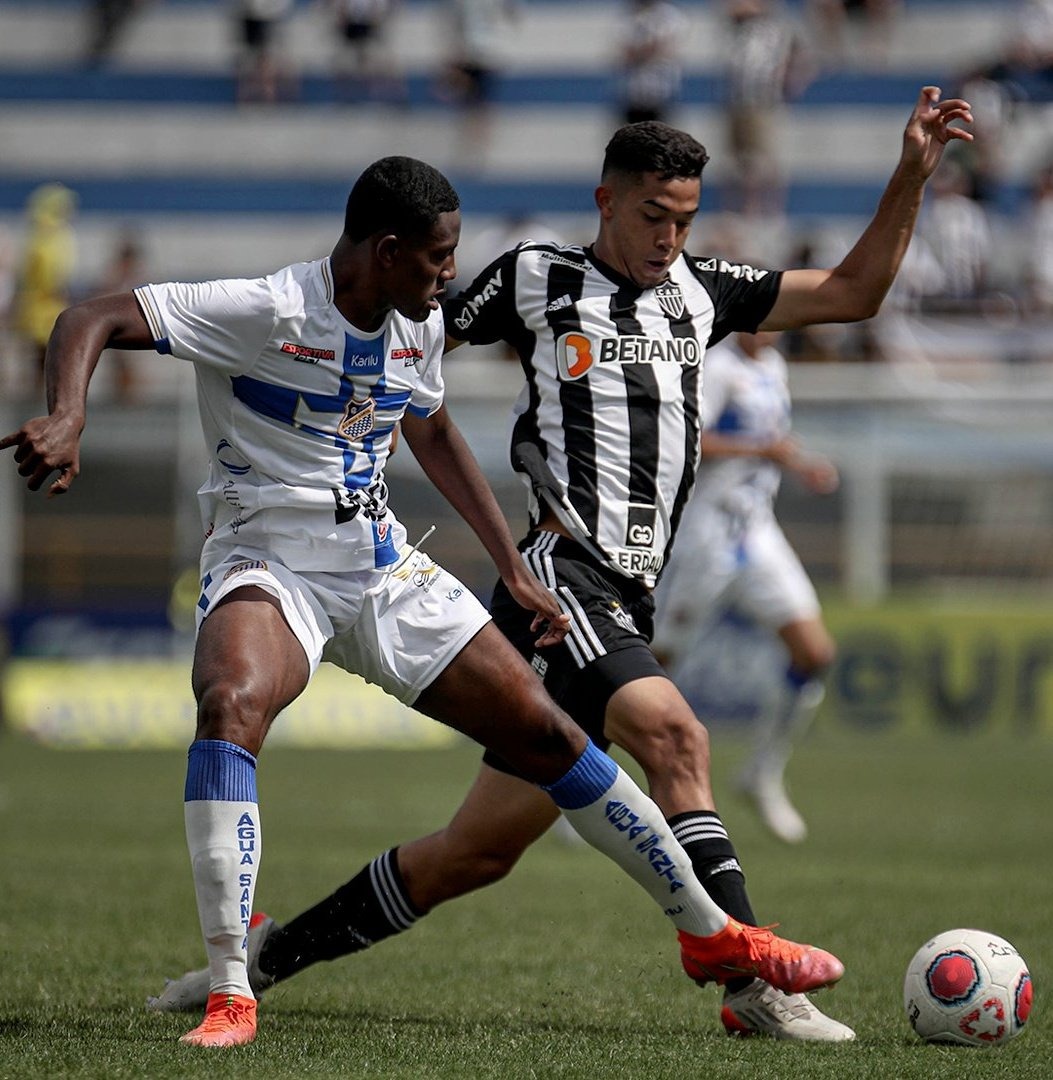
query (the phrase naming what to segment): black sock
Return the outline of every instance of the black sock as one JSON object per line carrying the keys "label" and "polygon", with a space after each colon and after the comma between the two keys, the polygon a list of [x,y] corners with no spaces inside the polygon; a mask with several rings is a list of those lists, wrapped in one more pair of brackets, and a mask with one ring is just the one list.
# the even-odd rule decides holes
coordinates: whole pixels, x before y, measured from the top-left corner
{"label": "black sock", "polygon": [[[678,814],[667,819],[673,834],[688,854],[697,877],[714,902],[726,912],[741,922],[756,926],[757,922],[746,891],[744,875],[725,827],[716,811],[697,811]],[[742,988],[752,982],[751,978],[728,980],[725,986],[734,991]]]}
{"label": "black sock", "polygon": [[367,948],[379,941],[410,928],[421,915],[410,902],[397,863],[397,847],[377,857],[353,878],[326,899],[270,934],[262,948],[258,960],[259,970],[279,981],[321,960],[332,960]]}

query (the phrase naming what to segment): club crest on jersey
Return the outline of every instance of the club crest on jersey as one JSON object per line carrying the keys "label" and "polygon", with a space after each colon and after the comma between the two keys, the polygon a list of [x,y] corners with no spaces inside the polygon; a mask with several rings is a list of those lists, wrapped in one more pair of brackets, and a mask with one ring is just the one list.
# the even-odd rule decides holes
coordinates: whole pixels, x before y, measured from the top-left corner
{"label": "club crest on jersey", "polygon": [[684,297],[678,284],[672,281],[666,281],[655,287],[655,296],[663,312],[671,319],[678,319],[683,316],[685,308]]}
{"label": "club crest on jersey", "polygon": [[343,418],[338,425],[338,432],[342,437],[351,441],[357,441],[363,438],[374,430],[375,422],[375,402],[371,397],[363,400],[352,398],[346,406]]}

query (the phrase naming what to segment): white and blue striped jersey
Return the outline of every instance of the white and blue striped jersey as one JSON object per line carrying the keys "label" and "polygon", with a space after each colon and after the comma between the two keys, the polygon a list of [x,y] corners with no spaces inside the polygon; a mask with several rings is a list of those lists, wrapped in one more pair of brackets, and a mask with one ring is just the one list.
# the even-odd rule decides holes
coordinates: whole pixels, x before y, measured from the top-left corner
{"label": "white and blue striped jersey", "polygon": [[395,561],[406,532],[388,508],[384,469],[396,424],[407,410],[426,417],[441,407],[444,389],[440,365],[444,336],[441,312],[418,324],[392,311],[377,332],[364,332],[348,322],[335,307],[330,261],[298,263],[259,279],[153,284],[135,290],[159,351],[194,363],[201,420],[210,456],[208,477],[198,492],[206,534],[237,539],[250,547],[273,552],[292,570],[337,570],[379,567]]}
{"label": "white and blue striped jersey", "polygon": [[445,304],[447,334],[479,345],[505,340],[517,351],[527,380],[516,406],[511,449],[513,467],[523,474],[531,490],[531,516],[537,522],[542,499],[552,508],[566,530],[605,564],[652,587],[668,557],[679,519],[693,484],[700,453],[703,354],[708,345],[734,330],[755,331],[775,302],[782,274],[712,258],[680,257],[662,284],[642,289],[581,247],[527,242],[493,261],[462,294]]}
{"label": "white and blue striped jersey", "polygon": [[[748,357],[732,338],[709,350],[705,356],[706,389],[703,417],[706,430],[761,446],[787,438],[791,430],[791,406],[786,360],[777,349],[769,346],[761,349],[755,358]],[[693,498],[687,511],[690,515],[714,512],[735,517],[743,526],[759,517],[772,515],[774,502],[781,482],[782,469],[775,463],[763,457],[735,456],[707,458],[703,455]]]}

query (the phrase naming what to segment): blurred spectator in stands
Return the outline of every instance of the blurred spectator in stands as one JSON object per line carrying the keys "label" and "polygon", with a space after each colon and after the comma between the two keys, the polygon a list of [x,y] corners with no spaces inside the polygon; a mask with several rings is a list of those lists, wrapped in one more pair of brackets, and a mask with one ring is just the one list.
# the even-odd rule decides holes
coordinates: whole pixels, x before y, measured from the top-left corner
{"label": "blurred spectator in stands", "polygon": [[405,105],[407,99],[407,87],[397,59],[387,46],[386,32],[397,5],[397,0],[327,0],[334,16],[340,47],[336,68],[336,98],[343,101],[377,100]]}
{"label": "blurred spectator in stands", "polygon": [[930,192],[922,209],[917,233],[931,249],[940,273],[932,275],[930,285],[922,299],[923,310],[970,313],[989,291],[992,251],[992,233],[989,217],[983,206],[970,195],[971,184],[969,174],[958,159],[947,156],[930,184]]}
{"label": "blurred spectator in stands", "polygon": [[1015,80],[999,76],[997,69],[983,68],[972,71],[965,76],[955,94],[970,102],[974,118],[973,128],[975,139],[960,155],[962,164],[969,174],[971,197],[986,204],[996,204],[1005,177],[1007,132],[1015,116],[1017,104],[1024,96],[1023,90]]}
{"label": "blurred spectator in stands", "polygon": [[71,285],[76,259],[76,244],[72,221],[76,206],[76,197],[70,189],[60,183],[49,183],[36,188],[29,197],[26,208],[26,232],[18,269],[14,302],[14,328],[26,347],[31,365],[33,391],[38,395],[43,389],[43,363],[47,342],[58,314],[69,305]]}
{"label": "blurred spectator in stands", "polygon": [[781,214],[785,197],[781,166],[777,148],[778,131],[782,121],[785,103],[802,92],[812,75],[810,60],[799,34],[776,0],[727,0],[726,13],[730,34],[726,80],[725,107],[727,138],[733,174],[724,191],[725,208],[752,215]]}
{"label": "blurred spectator in stands", "polygon": [[458,140],[458,155],[462,163],[476,167],[484,166],[490,138],[491,109],[496,78],[503,63],[505,37],[518,13],[517,0],[445,0],[446,19],[451,35],[450,56],[437,88],[439,98],[457,106],[462,111]]}
{"label": "blurred spectator in stands", "polygon": [[887,64],[891,49],[893,32],[902,5],[901,0],[806,0],[806,14],[825,68],[842,68],[850,65],[880,67]]}
{"label": "blurred spectator in stands", "polygon": [[1032,191],[1031,203],[1025,219],[1026,287],[1028,307],[1033,311],[1046,315],[1053,314],[1053,160],[1043,166],[1036,177]]}
{"label": "blurred spectator in stands", "polygon": [[[814,363],[853,362],[873,362],[883,359],[875,328],[876,319],[856,323],[842,324],[833,323],[808,325],[786,332],[782,337],[781,348],[789,360]],[[835,228],[816,226],[801,233],[783,263],[804,268],[817,268],[837,264],[849,251],[855,239]],[[896,281],[902,276],[902,266]]]}
{"label": "blurred spectator in stands", "polygon": [[[130,231],[119,235],[110,260],[93,292],[100,296],[129,291],[135,287],[146,283],[146,270],[142,244],[136,233]],[[144,354],[136,354],[116,350],[112,352],[114,377],[113,390],[114,399],[122,404],[133,404],[138,402],[140,395],[138,365],[147,358]]]}
{"label": "blurred spectator in stands", "polygon": [[622,73],[622,118],[627,123],[652,120],[668,122],[671,111],[680,98],[682,67],[681,55],[684,47],[687,23],[681,10],[667,0],[629,0],[629,17],[625,25],[620,57]]}
{"label": "blurred spectator in stands", "polygon": [[281,39],[284,26],[295,4],[295,0],[232,0],[232,11],[238,45],[238,54],[236,60],[236,98],[239,103],[274,103],[282,99],[296,97],[295,78],[288,60],[283,51]]}
{"label": "blurred spectator in stands", "polygon": [[1011,62],[1028,71],[1038,73],[1053,73],[1053,0],[1018,0],[1011,31],[1008,52]]}
{"label": "blurred spectator in stands", "polygon": [[139,9],[145,6],[146,0],[90,0],[88,8],[88,26],[86,56],[86,62],[91,66],[97,66],[106,62],[110,57],[133,14]]}

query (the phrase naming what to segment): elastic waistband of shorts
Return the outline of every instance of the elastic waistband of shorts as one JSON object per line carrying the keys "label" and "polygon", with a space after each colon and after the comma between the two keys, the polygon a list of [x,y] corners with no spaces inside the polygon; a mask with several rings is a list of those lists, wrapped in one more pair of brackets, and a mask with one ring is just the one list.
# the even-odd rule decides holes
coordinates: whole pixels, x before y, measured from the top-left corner
{"label": "elastic waistband of shorts", "polygon": [[551,543],[546,552],[551,555],[584,564],[597,573],[603,576],[622,597],[629,600],[650,595],[652,590],[637,579],[621,574],[596,557],[594,553],[577,541],[562,534],[540,529],[532,529],[519,545],[519,550],[523,551],[532,546],[542,537],[550,539]]}

